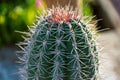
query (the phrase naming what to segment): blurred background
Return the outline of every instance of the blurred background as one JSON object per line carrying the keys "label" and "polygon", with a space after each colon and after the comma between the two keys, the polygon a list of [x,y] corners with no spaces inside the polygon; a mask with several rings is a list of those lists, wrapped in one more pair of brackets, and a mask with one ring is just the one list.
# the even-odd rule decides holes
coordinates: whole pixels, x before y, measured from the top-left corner
{"label": "blurred background", "polygon": [[50,8],[53,6],[51,5],[57,6],[57,3],[61,5],[62,6],[64,6],[70,2],[70,5],[74,7],[72,8],[76,8],[76,7],[81,11],[84,16],[97,16],[94,18],[98,20],[97,28],[99,33],[99,38],[97,39],[99,47],[101,49],[99,53],[100,63],[99,71],[100,73],[100,77],[99,75],[100,80],[120,80],[120,34],[120,0],[0,0],[0,80],[18,80],[19,78],[18,72],[19,64],[17,63],[18,59],[16,55],[16,51],[20,49],[15,45],[15,44],[19,42],[23,41],[23,40],[20,33],[15,32],[18,31],[28,31],[27,25],[28,26],[32,26],[35,21],[35,18],[37,14],[42,15],[42,13],[45,9]]}

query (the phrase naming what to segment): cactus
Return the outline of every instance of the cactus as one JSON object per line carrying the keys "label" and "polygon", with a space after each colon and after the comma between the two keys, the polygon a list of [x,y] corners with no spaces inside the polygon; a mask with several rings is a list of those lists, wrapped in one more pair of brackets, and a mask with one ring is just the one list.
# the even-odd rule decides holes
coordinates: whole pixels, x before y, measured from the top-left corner
{"label": "cactus", "polygon": [[72,10],[71,8],[67,7],[63,8],[57,7],[46,11],[46,14],[38,19],[38,23],[32,28],[34,29],[30,29],[30,34],[26,33],[30,36],[29,38],[25,38],[25,42],[21,43],[20,44],[20,45],[24,45],[24,48],[21,47],[23,51],[20,51],[24,53],[24,54],[21,60],[23,61],[24,66],[20,71],[22,80],[93,80],[97,79],[98,67],[98,54],[96,46],[95,34],[94,24],[91,24],[91,17],[89,18],[79,15],[77,10]]}

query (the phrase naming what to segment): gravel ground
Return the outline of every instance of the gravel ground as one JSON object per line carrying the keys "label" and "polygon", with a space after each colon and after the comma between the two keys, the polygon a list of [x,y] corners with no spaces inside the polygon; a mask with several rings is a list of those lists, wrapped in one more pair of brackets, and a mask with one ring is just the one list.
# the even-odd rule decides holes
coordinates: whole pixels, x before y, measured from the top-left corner
{"label": "gravel ground", "polygon": [[98,38],[98,43],[99,43],[101,48],[103,49],[101,50],[100,51],[99,57],[100,59],[100,80],[120,80],[120,35],[116,35],[118,34],[114,31],[107,31],[109,32],[104,32],[100,33],[99,40]]}

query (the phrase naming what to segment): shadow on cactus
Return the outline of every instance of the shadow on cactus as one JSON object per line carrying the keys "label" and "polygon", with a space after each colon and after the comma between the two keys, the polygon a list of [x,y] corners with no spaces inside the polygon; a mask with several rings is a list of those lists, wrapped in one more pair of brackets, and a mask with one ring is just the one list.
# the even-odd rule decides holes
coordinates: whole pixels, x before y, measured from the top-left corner
{"label": "shadow on cactus", "polygon": [[[95,22],[97,21],[92,21],[92,17],[85,17],[80,14],[79,15],[77,10],[73,10],[67,6],[68,7],[63,8],[59,7],[48,10],[47,10],[45,15],[38,17],[38,23],[31,29],[28,30],[31,32],[27,32],[27,33],[29,37],[25,38],[25,42],[19,44],[22,49],[23,50],[19,52],[24,53],[22,58],[19,58],[24,62],[22,62],[24,66],[20,71],[21,77],[22,80],[95,80],[97,79],[98,67],[98,54],[96,46],[96,37]],[[24,48],[21,47],[22,46],[24,46]]]}

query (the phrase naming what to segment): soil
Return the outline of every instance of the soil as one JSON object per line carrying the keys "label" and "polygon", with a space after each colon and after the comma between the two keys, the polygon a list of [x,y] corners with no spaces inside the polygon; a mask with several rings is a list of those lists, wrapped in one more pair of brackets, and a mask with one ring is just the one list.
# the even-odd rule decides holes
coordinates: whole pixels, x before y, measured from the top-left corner
{"label": "soil", "polygon": [[100,74],[100,80],[120,80],[120,35],[119,35],[114,31],[107,31],[109,32],[104,32],[100,33],[100,38],[99,36],[98,43],[99,43],[101,48],[103,49],[101,50],[100,51],[99,55],[100,61],[100,72],[99,70]]}

